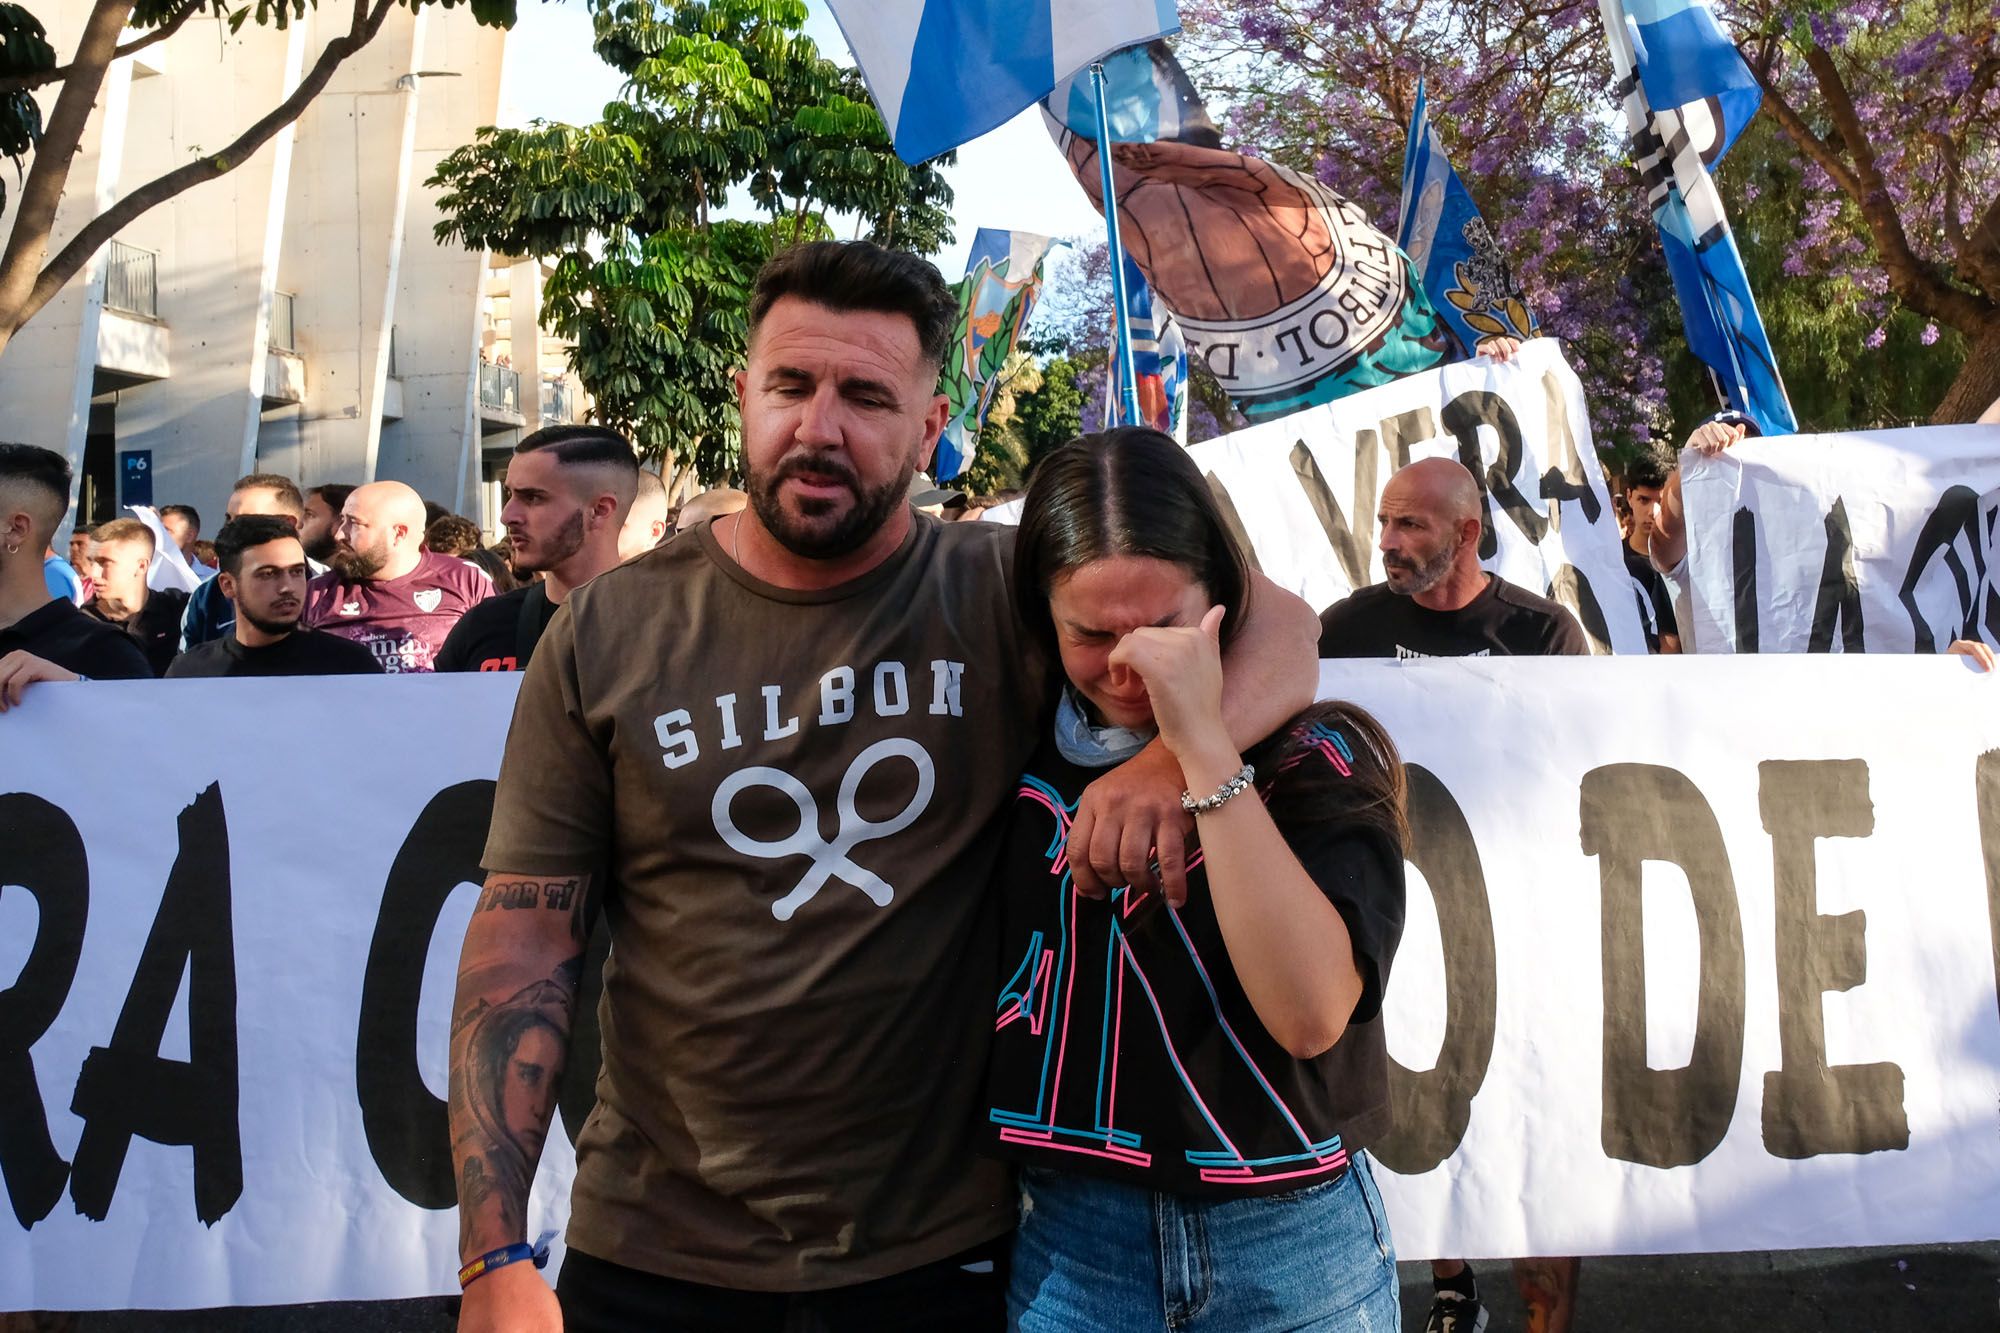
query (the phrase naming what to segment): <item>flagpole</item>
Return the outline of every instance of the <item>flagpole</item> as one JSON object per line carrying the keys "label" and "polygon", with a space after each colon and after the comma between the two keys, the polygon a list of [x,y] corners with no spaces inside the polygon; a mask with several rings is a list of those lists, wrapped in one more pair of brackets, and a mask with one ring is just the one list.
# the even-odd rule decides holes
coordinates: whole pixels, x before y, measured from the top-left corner
{"label": "flagpole", "polygon": [[1137,398],[1134,361],[1116,194],[1114,187],[1104,67],[1101,61],[1090,66],[1097,118],[1097,139],[1115,312],[1121,406],[1121,425],[1142,425]]}

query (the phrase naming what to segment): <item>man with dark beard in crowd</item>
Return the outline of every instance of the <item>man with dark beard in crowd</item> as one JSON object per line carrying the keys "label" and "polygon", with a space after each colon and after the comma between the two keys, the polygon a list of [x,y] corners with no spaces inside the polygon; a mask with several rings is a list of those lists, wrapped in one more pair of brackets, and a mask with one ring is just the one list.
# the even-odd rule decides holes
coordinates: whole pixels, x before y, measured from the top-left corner
{"label": "man with dark beard in crowd", "polygon": [[304,623],[365,645],[387,673],[430,672],[447,635],[467,610],[492,595],[491,579],[463,561],[424,550],[422,543],[426,527],[424,502],[413,489],[401,482],[383,481],[357,487],[348,497],[335,530],[337,544],[329,572],[311,580]]}
{"label": "man with dark beard in crowd", "polygon": [[324,566],[330,561],[336,547],[334,530],[346,501],[356,488],[350,485],[324,484],[309,489],[305,494],[304,515],[300,525],[299,534],[308,560]]}
{"label": "man with dark beard in crowd", "polygon": [[227,522],[215,538],[221,593],[235,606],[236,615],[230,636],[203,644],[181,655],[167,670],[167,678],[373,674],[382,671],[367,647],[330,634],[299,628],[309,577],[304,549],[289,519],[272,515],[249,515]]}
{"label": "man with dark beard in crowd", "polygon": [[542,572],[545,578],[484,602],[467,613],[448,636],[435,664],[438,671],[523,671],[550,618],[573,589],[620,563],[619,538],[639,484],[640,469],[630,444],[614,430],[597,425],[557,425],[535,432],[518,443],[506,479],[507,500],[500,517],[507,530],[514,568],[523,573]]}

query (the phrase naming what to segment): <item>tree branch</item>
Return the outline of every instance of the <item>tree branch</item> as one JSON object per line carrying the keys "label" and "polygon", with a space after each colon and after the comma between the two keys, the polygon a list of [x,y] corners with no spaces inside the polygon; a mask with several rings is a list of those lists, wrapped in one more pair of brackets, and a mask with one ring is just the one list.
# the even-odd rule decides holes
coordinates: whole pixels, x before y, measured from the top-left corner
{"label": "tree branch", "polygon": [[[116,47],[110,58],[112,62],[131,56],[172,36],[203,8],[198,2],[175,13],[163,24],[139,38]],[[76,62],[37,73],[0,78],[0,95],[29,91],[69,78],[77,67]]]}
{"label": "tree branch", "polygon": [[65,185],[104,81],[118,38],[132,11],[135,0],[97,0],[86,19],[72,65],[80,72],[62,85],[22,187],[15,221],[0,259],[0,345],[49,299],[34,300],[35,272],[45,254]]}
{"label": "tree branch", "polygon": [[13,321],[15,328],[38,312],[89,260],[94,253],[133,220],[171,197],[229,172],[298,117],[327,84],[341,63],[374,39],[397,0],[356,0],[354,19],[348,33],[330,42],[290,96],[220,151],[166,173],[126,195],[84,227],[41,271],[26,302]]}
{"label": "tree branch", "polygon": [[[1866,137],[1836,70],[1825,60],[1825,77],[1817,67],[1813,70],[1825,93],[1828,75],[1838,90],[1838,105],[1829,107],[1837,131],[1856,159],[1851,165],[1833,145],[1815,133],[1779,90],[1767,69],[1750,68],[1764,90],[1764,101],[1789,139],[1831,178],[1859,209],[1892,289],[1903,304],[1915,312],[1940,321],[1970,336],[1977,336],[2000,311],[1994,303],[1953,286],[1914,253],[1866,144]],[[1810,66],[1815,54],[1825,56],[1815,48],[1807,57]]]}

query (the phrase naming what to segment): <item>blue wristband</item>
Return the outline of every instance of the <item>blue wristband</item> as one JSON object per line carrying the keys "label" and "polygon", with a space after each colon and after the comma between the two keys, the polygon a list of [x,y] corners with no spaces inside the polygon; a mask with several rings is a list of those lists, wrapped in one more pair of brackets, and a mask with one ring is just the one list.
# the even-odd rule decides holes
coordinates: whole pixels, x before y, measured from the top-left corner
{"label": "blue wristband", "polygon": [[537,1269],[543,1268],[548,1261],[550,1244],[555,1235],[555,1231],[547,1231],[533,1244],[519,1242],[493,1250],[481,1255],[462,1266],[458,1272],[458,1279],[462,1290],[472,1282],[498,1268],[525,1260],[531,1260]]}

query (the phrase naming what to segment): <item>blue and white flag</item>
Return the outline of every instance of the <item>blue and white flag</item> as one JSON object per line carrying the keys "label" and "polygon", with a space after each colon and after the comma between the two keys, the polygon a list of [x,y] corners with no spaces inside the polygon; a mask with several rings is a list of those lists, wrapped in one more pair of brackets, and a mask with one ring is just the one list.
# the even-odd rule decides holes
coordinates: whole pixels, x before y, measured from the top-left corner
{"label": "blue and white flag", "polygon": [[[1748,73],[1738,52],[1714,29],[1721,45],[1702,37],[1699,21],[1664,17],[1643,26],[1618,0],[1599,0],[1634,161],[1646,189],[1681,308],[1690,350],[1706,364],[1727,404],[1753,418],[1765,436],[1794,433],[1797,424],[1709,167],[1742,130],[1748,118],[1734,84]],[[1668,97],[1697,94],[1693,100],[1666,104],[1651,101],[1649,72],[1656,57],[1666,61],[1659,80]],[[1673,9],[1675,0],[1633,0],[1647,15]],[[1641,46],[1643,27],[1650,27],[1654,47]]]}
{"label": "blue and white flag", "polygon": [[[1156,298],[1138,265],[1126,254],[1124,262],[1128,314],[1134,365],[1133,376],[1142,424],[1173,436],[1183,445],[1187,444],[1188,363],[1186,342],[1173,315]],[[1107,403],[1117,402],[1119,366],[1118,345],[1114,337],[1107,365]]]}
{"label": "blue and white flag", "polygon": [[1463,353],[1469,354],[1483,336],[1509,336],[1523,341],[1537,336],[1537,325],[1523,298],[1514,274],[1446,154],[1440,137],[1429,119],[1424,85],[1420,80],[1410,125],[1403,170],[1398,246],[1408,255],[1435,309],[1459,339]]}
{"label": "blue and white flag", "polygon": [[828,0],[902,160],[917,163],[957,147],[997,127],[1043,98],[1061,81],[1120,48],[1176,32],[1179,28],[1176,0]]}
{"label": "blue and white flag", "polygon": [[1626,7],[1637,70],[1649,107],[1678,111],[1683,128],[1711,170],[1753,118],[1761,103],[1761,90],[1744,60],[1703,0],[1628,0]]}

